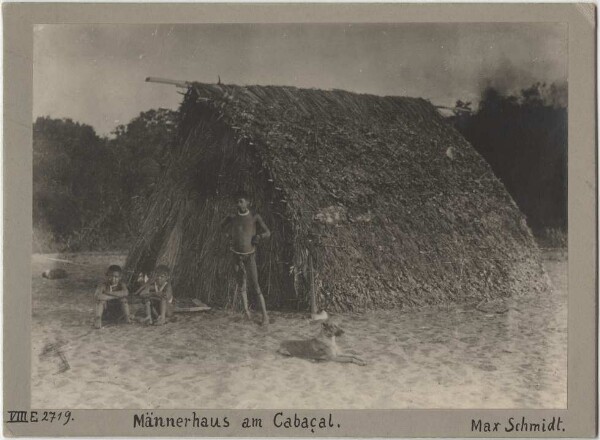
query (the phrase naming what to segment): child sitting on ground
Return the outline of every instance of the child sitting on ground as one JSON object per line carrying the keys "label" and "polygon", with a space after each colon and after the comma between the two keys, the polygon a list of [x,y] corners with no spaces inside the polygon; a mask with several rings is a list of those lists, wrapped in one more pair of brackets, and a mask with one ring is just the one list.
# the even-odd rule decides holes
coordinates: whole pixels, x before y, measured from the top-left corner
{"label": "child sitting on ground", "polygon": [[167,317],[171,315],[172,311],[173,294],[169,278],[170,272],[168,267],[164,265],[160,265],[156,268],[154,278],[147,283],[145,288],[140,293],[146,308],[146,317],[143,322],[148,324],[161,325],[165,324]]}
{"label": "child sitting on ground", "polygon": [[107,308],[109,302],[119,301],[124,317],[126,323],[130,323],[129,308],[127,297],[130,294],[125,284],[121,282],[122,273],[121,267],[117,265],[110,265],[106,272],[106,280],[96,288],[94,297],[96,302],[95,309],[95,327],[99,330],[102,326],[102,317]]}

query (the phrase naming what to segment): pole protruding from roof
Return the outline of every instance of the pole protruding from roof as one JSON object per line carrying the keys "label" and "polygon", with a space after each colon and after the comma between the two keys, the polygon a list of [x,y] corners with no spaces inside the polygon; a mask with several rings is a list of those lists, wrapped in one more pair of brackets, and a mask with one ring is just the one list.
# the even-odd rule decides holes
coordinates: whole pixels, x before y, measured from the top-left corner
{"label": "pole protruding from roof", "polygon": [[193,85],[192,84],[192,83],[188,81],[184,81],[168,79],[164,78],[156,77],[148,77],[144,80],[147,82],[159,83],[164,84],[175,85],[176,87],[183,88],[188,88]]}
{"label": "pole protruding from roof", "polygon": [[[222,96],[226,92],[225,87],[221,82],[220,76],[218,76],[218,84],[203,84],[201,89],[199,83],[156,77],[147,77],[144,81],[149,82],[164,84],[174,85],[178,88],[182,88],[189,89],[193,88],[196,92],[200,101],[209,101],[215,99],[215,94]],[[180,93],[185,95],[185,93],[177,92]],[[205,97],[199,97],[203,95]]]}
{"label": "pole protruding from roof", "polygon": [[440,105],[435,105],[435,108],[441,109],[450,110],[457,113],[472,113],[472,111],[473,110],[460,107],[452,107]]}

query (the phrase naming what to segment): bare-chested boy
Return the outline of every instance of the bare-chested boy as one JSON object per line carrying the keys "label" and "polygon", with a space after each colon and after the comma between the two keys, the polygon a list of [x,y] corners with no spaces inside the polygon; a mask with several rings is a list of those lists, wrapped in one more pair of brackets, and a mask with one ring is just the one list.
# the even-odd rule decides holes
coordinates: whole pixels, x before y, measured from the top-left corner
{"label": "bare-chested boy", "polygon": [[121,267],[117,265],[110,265],[106,272],[106,278],[104,282],[98,286],[95,292],[95,327],[99,330],[102,326],[102,317],[109,301],[119,301],[124,315],[125,322],[129,323],[130,321],[128,300],[127,299],[129,292],[125,284],[121,281],[122,273]]}
{"label": "bare-chested boy", "polygon": [[169,281],[170,271],[168,267],[164,265],[158,265],[155,270],[155,277],[149,282],[146,285],[140,294],[145,305],[146,313],[146,317],[143,323],[158,325],[164,325],[166,322],[166,318],[170,316],[172,312],[173,293],[171,285]]}
{"label": "bare-chested boy", "polygon": [[[241,293],[245,314],[251,320],[251,316],[248,308],[247,289],[247,280],[248,276],[258,297],[262,311],[263,317],[262,324],[266,326],[269,322],[265,302],[258,280],[256,260],[256,245],[263,239],[270,238],[270,232],[260,215],[250,211],[251,200],[248,194],[244,192],[239,192],[236,197],[237,213],[229,216],[221,222],[221,228],[226,229],[231,239],[231,250],[235,263],[237,288]],[[257,224],[261,229],[262,233],[257,233]]]}

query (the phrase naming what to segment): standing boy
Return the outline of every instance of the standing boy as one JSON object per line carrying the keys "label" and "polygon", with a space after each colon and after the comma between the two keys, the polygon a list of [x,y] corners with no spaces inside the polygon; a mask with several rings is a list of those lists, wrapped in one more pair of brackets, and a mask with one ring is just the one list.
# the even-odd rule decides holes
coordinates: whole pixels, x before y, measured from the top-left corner
{"label": "standing boy", "polygon": [[130,322],[128,301],[127,297],[129,293],[127,288],[121,280],[122,276],[122,270],[120,266],[116,265],[112,265],[107,268],[105,282],[99,285],[96,290],[94,295],[96,304],[95,309],[96,314],[95,323],[95,327],[99,330],[102,326],[102,317],[109,301],[116,301],[120,302],[121,307],[126,324]]}
{"label": "standing boy", "polygon": [[[247,192],[239,192],[236,197],[237,213],[229,216],[221,222],[221,229],[228,228],[228,234],[231,238],[231,249],[235,263],[237,288],[241,292],[245,314],[251,320],[251,316],[248,308],[247,289],[247,281],[248,275],[259,300],[263,316],[262,325],[267,325],[269,321],[264,298],[258,282],[258,276],[256,263],[255,246],[263,239],[270,238],[270,232],[260,215],[250,211],[251,200]],[[263,232],[257,234],[257,223]]]}

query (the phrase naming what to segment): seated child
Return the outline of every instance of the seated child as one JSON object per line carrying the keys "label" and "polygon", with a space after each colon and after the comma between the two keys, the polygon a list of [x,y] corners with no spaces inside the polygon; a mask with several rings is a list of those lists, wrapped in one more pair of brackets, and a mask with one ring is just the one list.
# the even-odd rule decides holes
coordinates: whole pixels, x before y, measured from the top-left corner
{"label": "seated child", "polygon": [[102,326],[102,318],[109,301],[119,301],[122,311],[125,317],[125,322],[130,323],[128,300],[127,299],[129,292],[125,284],[121,282],[122,270],[120,266],[116,265],[110,265],[106,272],[106,280],[97,287],[94,296],[96,304],[95,307],[95,327],[99,330]]}
{"label": "seated child", "polygon": [[144,302],[146,309],[146,317],[144,321],[149,324],[162,325],[166,323],[166,317],[171,315],[172,311],[173,295],[171,285],[169,282],[169,268],[163,264],[156,267],[154,279],[144,288],[140,294]]}

